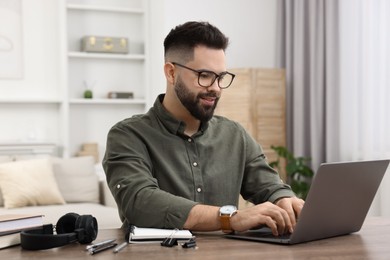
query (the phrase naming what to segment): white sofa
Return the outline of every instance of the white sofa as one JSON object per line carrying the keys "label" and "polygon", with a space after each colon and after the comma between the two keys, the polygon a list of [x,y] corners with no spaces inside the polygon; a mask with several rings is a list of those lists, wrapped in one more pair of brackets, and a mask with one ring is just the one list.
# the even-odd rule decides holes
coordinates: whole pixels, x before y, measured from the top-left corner
{"label": "white sofa", "polygon": [[44,215],[44,224],[51,223],[55,225],[59,218],[69,212],[74,212],[81,215],[90,214],[96,218],[98,223],[99,229],[118,228],[122,226],[115,203],[103,176],[98,177],[93,157],[87,156],[85,157],[76,157],[67,159],[53,158],[41,158],[11,162],[0,162],[0,214],[40,214]]}

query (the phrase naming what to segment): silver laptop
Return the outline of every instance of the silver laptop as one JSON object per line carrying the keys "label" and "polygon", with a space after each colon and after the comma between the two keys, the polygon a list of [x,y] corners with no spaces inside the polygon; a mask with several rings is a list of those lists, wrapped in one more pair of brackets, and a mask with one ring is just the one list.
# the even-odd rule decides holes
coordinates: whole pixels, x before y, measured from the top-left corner
{"label": "silver laptop", "polygon": [[310,190],[294,231],[292,234],[278,237],[273,236],[269,228],[264,228],[231,234],[225,236],[231,238],[242,239],[254,241],[288,244],[294,244],[338,236],[356,232],[360,230],[376,193],[389,164],[390,160],[377,160],[375,161],[347,162],[341,163],[329,163],[321,164],[312,182]]}

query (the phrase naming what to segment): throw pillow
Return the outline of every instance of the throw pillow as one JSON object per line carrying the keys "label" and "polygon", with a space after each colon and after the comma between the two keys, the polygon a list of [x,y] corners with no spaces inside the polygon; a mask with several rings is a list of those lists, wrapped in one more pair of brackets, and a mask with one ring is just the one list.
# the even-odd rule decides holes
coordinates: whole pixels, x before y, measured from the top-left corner
{"label": "throw pillow", "polygon": [[[13,159],[9,156],[0,156],[0,164],[3,163],[7,162],[11,162],[12,160]],[[3,202],[3,198],[1,190],[0,191],[0,207],[4,206]]]}
{"label": "throw pillow", "polygon": [[54,175],[59,185],[60,191],[66,202],[86,202],[99,203],[99,180],[97,175],[95,172],[95,167],[94,158],[90,156],[85,156],[81,157],[75,157],[66,159],[54,158],[53,161],[53,165]]}
{"label": "throw pillow", "polygon": [[64,204],[65,202],[60,192],[53,174],[52,165],[50,159],[44,158],[46,159],[37,159],[17,161],[8,163],[0,164],[0,188],[2,192],[5,208],[14,208],[18,207],[42,205]]}

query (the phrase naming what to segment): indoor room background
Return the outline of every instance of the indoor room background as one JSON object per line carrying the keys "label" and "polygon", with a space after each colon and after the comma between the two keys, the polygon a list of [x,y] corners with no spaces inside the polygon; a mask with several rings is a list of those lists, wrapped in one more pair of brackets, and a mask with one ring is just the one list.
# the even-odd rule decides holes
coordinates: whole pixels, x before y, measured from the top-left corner
{"label": "indoor room background", "polygon": [[[66,157],[75,156],[83,143],[98,143],[98,152],[101,160],[104,150],[106,132],[114,123],[133,114],[145,112],[154,102],[156,95],[165,91],[165,81],[162,69],[163,63],[163,39],[172,27],[189,20],[208,21],[221,29],[231,39],[227,54],[227,68],[287,68],[287,91],[290,95],[287,99],[288,144],[296,154],[311,157],[314,170],[323,162],[390,158],[390,120],[388,115],[390,92],[389,84],[390,38],[386,13],[390,4],[379,0],[337,1],[211,0],[190,1],[186,0],[116,0],[112,2],[127,6],[130,1],[139,12],[142,28],[134,28],[143,38],[138,40],[144,39],[144,54],[133,57],[135,65],[113,65],[111,70],[121,70],[124,79],[133,82],[132,90],[136,98],[133,103],[127,103],[98,101],[104,95],[96,91],[95,101],[89,103],[82,101],[82,94],[86,85],[97,88],[105,80],[96,80],[86,72],[83,81],[82,58],[69,55],[68,37],[82,29],[76,26],[83,21],[82,15],[85,11],[77,9],[77,4],[105,4],[105,0],[15,0],[10,24],[1,20],[9,1],[0,0],[0,68],[0,121],[0,144],[29,143],[49,143],[57,146],[61,155]],[[369,214],[390,216],[390,179],[388,171]],[[6,43],[1,33],[5,31],[17,39],[13,46],[19,51],[10,58],[18,60],[13,64],[5,53]],[[299,68],[297,52],[292,56],[286,51],[289,43],[297,47],[312,46],[301,51],[309,61]],[[314,26],[309,37],[294,43],[287,41],[288,29],[296,35],[304,34],[300,29]],[[140,72],[137,66],[143,66],[141,81],[134,80],[135,75],[126,76],[126,69]],[[303,99],[310,91],[312,95],[311,106],[302,107]],[[297,75],[312,75],[315,80],[297,81]],[[321,64],[325,64],[324,68],[316,68],[316,58],[325,55]],[[335,35],[334,42],[325,41],[321,35]],[[338,82],[328,81],[322,89],[316,87],[329,78]],[[88,62],[98,65],[103,62],[99,58]],[[322,52],[318,50],[321,42],[327,43]],[[77,74],[77,80],[68,77],[69,72]],[[326,110],[316,111],[320,103]],[[323,113],[319,123],[317,113]],[[107,59],[105,63],[112,64],[113,60]],[[114,71],[107,70],[107,77]],[[316,74],[315,70],[320,70],[323,74]],[[294,86],[294,98],[290,88]],[[339,67],[330,66],[331,61]],[[329,45],[336,42],[337,48]],[[101,26],[105,24],[96,24],[91,26]],[[316,26],[323,28],[322,33]],[[123,79],[119,76],[118,83]]]}

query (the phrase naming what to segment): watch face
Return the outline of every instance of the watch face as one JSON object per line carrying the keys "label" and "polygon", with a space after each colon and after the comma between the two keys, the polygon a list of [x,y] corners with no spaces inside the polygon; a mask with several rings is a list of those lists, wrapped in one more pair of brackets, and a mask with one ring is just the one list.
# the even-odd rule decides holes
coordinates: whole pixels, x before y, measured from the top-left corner
{"label": "watch face", "polygon": [[226,214],[229,215],[233,213],[233,212],[237,210],[236,206],[230,205],[226,205],[228,206],[224,206],[220,208],[220,213],[224,215]]}

